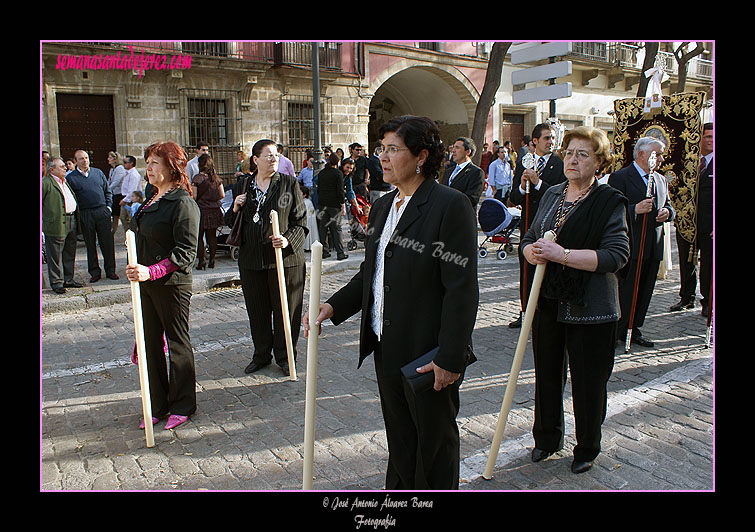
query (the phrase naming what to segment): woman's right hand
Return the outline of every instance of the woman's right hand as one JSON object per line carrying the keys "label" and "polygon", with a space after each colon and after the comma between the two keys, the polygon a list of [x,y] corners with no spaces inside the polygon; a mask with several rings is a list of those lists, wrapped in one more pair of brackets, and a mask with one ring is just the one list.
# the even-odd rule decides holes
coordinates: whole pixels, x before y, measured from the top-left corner
{"label": "woman's right hand", "polygon": [[[328,303],[322,303],[319,308],[319,313],[314,323],[318,326],[318,337],[321,333],[322,327],[322,322],[327,319],[332,317],[334,314],[334,308]],[[302,319],[304,331],[304,337],[308,339],[309,329],[309,313],[306,309]]]}
{"label": "woman's right hand", "polygon": [[246,193],[237,196],[234,201],[233,206],[233,212],[237,214],[244,205],[246,201]]}

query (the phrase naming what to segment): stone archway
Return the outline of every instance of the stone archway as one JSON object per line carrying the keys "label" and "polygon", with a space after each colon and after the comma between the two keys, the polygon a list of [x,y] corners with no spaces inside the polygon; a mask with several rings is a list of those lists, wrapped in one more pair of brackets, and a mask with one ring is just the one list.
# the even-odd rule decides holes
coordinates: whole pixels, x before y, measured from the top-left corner
{"label": "stone archway", "polygon": [[370,92],[374,95],[369,105],[370,118],[368,130],[369,150],[374,147],[379,127],[392,117],[408,114],[424,116],[431,118],[439,123],[443,142],[449,145],[457,136],[470,136],[479,93],[469,80],[455,67],[448,65],[436,65],[418,64],[415,60],[401,59],[378,74],[370,85]]}

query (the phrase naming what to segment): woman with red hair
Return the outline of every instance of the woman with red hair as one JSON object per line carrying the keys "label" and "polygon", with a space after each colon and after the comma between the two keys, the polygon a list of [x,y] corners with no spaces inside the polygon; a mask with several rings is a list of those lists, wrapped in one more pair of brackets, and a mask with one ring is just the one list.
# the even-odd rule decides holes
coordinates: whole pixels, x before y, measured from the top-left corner
{"label": "woman with red hair", "polygon": [[[192,267],[196,259],[200,216],[199,208],[193,198],[189,179],[186,170],[187,159],[184,150],[175,142],[157,142],[146,148],[144,157],[147,164],[146,174],[153,191],[132,218],[130,228],[135,234],[138,264],[127,266],[126,272],[128,280],[140,282],[147,364],[154,425],[163,417],[170,415],[165,429],[171,429],[185,422],[196,409],[195,366],[189,331],[189,308],[192,285]],[[167,343],[169,354],[169,368],[166,363],[163,334]]]}

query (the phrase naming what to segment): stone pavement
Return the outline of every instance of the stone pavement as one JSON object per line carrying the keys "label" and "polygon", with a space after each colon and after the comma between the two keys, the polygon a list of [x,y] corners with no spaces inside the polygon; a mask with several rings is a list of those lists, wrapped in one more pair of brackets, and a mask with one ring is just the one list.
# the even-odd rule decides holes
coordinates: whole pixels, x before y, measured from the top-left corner
{"label": "stone pavement", "polygon": [[[251,356],[252,342],[240,288],[209,290],[209,285],[234,279],[232,258],[221,258],[215,272],[198,272],[190,316],[197,371],[198,410],[184,426],[164,431],[164,421],[155,426],[156,447],[146,448],[143,430],[137,429],[141,416],[138,374],[129,359],[134,334],[125,268],[125,249],[122,258],[118,260],[120,281],[104,280],[61,296],[42,290],[40,490],[44,491],[111,490],[300,490],[302,483],[304,410],[306,391],[306,338],[298,338],[297,382],[290,381],[274,364],[251,376],[242,373]],[[522,490],[714,491],[713,463],[714,422],[713,349],[705,346],[706,320],[700,314],[700,307],[671,314],[666,309],[678,300],[678,271],[675,267],[657,285],[643,334],[656,342],[654,348],[634,347],[628,355],[619,347],[609,389],[609,410],[603,428],[603,451],[589,472],[575,476],[569,469],[574,438],[569,382],[566,387],[567,435],[564,449],[542,463],[531,463],[534,375],[530,348],[525,357],[492,481],[482,479],[519,332],[506,326],[518,313],[518,266],[514,255],[500,261],[491,253],[479,262],[480,304],[473,340],[479,361],[468,369],[461,391],[461,491]],[[319,344],[314,467],[314,490],[382,490],[387,457],[387,448],[371,359],[357,371],[359,319],[355,316],[337,328],[326,322]],[[346,283],[361,262],[362,247],[341,264],[328,258],[322,280],[322,300]],[[77,279],[87,281],[84,250],[80,245]],[[673,260],[677,265],[675,241],[672,234]]]}

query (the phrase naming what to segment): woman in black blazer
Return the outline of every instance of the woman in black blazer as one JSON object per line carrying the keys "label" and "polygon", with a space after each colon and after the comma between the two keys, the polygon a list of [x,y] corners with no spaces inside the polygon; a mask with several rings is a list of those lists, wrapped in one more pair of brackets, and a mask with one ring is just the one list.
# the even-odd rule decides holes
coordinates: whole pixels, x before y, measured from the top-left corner
{"label": "woman in black blazer", "polygon": [[[303,244],[308,231],[306,223],[306,206],[296,178],[277,172],[279,156],[275,141],[265,139],[259,141],[253,146],[251,159],[257,169],[253,174],[240,176],[234,191],[234,206],[226,212],[225,222],[232,227],[236,216],[242,213],[243,241],[239,249],[239,272],[254,345],[252,360],[245,369],[246,374],[255,372],[270,364],[273,358],[286,376],[290,374],[286,346],[276,267],[274,248],[282,248],[283,261],[295,358],[300,325],[306,272]],[[278,213],[281,237],[273,237],[270,213],[274,208]]]}
{"label": "woman in black blazer", "polygon": [[[165,428],[171,429],[185,422],[196,410],[195,367],[189,332],[189,309],[192,285],[192,267],[196,257],[200,216],[199,209],[192,195],[186,168],[187,161],[183,149],[175,142],[157,142],[145,149],[146,173],[153,192],[131,219],[130,229],[134,231],[139,264],[126,267],[127,279],[140,282],[146,353],[154,425],[165,415],[171,414]],[[167,342],[170,364],[166,365],[163,336]]]}
{"label": "woman in black blazer", "polygon": [[[318,230],[323,239],[329,236],[330,241],[336,252],[338,261],[345,259],[349,256],[344,253],[341,226],[342,216],[345,216],[345,200],[344,177],[343,172],[336,167],[339,161],[337,154],[331,154],[328,159],[327,166],[320,171],[317,177],[318,211]],[[323,258],[329,257],[330,253],[326,248],[323,253]]]}
{"label": "woman in black blazer", "polygon": [[[423,117],[405,116],[392,119],[379,129],[380,157],[385,181],[396,186],[396,190],[376,200],[370,212],[364,260],[358,273],[320,308],[317,324],[328,318],[337,325],[361,310],[359,366],[370,353],[375,353],[375,366],[389,450],[386,489],[457,489],[459,476],[459,434],[456,422],[459,406],[459,388],[465,369],[479,298],[477,275],[477,235],[475,214],[466,196],[459,191],[437,184],[436,179],[444,160],[444,148],[434,121]],[[438,352],[433,361],[417,369],[419,373],[434,373],[434,387],[428,391],[413,393],[400,368],[437,347]],[[310,332],[305,320],[305,337]]]}

